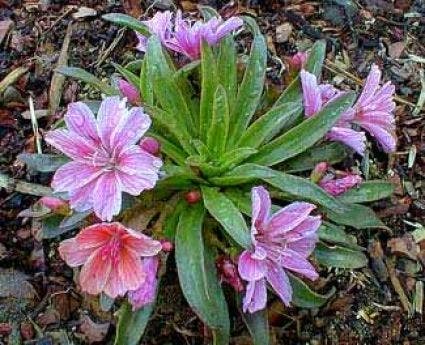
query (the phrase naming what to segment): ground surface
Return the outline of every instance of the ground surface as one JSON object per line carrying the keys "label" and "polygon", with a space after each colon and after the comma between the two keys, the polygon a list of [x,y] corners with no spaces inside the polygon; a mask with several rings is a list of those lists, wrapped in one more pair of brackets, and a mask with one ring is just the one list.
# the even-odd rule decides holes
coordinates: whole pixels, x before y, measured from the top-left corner
{"label": "ground surface", "polygon": [[[314,286],[322,292],[335,285],[339,290],[321,310],[282,309],[279,303],[272,303],[270,317],[274,344],[425,344],[425,327],[422,314],[425,248],[419,238],[425,231],[419,224],[424,224],[425,204],[425,149],[424,112],[414,108],[422,89],[425,98],[425,2],[420,0],[312,1],[242,1],[238,4],[207,0],[199,2],[219,8],[223,16],[241,13],[256,16],[269,40],[269,87],[284,87],[288,72],[279,69],[291,54],[309,47],[314,39],[325,38],[328,42],[328,60],[325,70],[325,78],[339,84],[354,87],[367,73],[369,64],[374,61],[384,69],[384,80],[393,80],[398,94],[397,119],[399,143],[398,151],[388,159],[372,146],[368,158],[359,164],[369,163],[369,176],[390,179],[398,186],[394,198],[373,205],[393,233],[370,231],[354,234],[370,256],[369,267],[353,272],[332,270],[320,273],[323,278]],[[48,186],[51,174],[30,173],[16,157],[21,152],[35,152],[34,136],[30,121],[24,112],[28,110],[28,97],[33,96],[35,109],[47,109],[56,96],[62,101],[53,116],[38,119],[41,134],[63,115],[64,105],[77,99],[97,97],[92,90],[74,81],[68,81],[61,87],[51,87],[52,74],[62,48],[68,25],[72,22],[68,58],[68,65],[82,67],[101,77],[113,71],[110,61],[127,62],[135,55],[133,36],[129,31],[122,36],[118,29],[101,20],[100,15],[112,11],[121,11],[135,16],[144,15],[149,4],[135,0],[112,1],[0,1],[0,80],[20,66],[28,68],[0,97],[0,172],[14,178]],[[114,331],[113,311],[103,312],[95,299],[80,295],[72,281],[73,273],[58,257],[56,251],[59,240],[39,240],[39,224],[17,215],[38,199],[11,189],[0,191],[0,343],[18,344],[23,341],[36,344],[109,343]],[[157,308],[144,339],[144,344],[208,344],[208,333],[184,302],[173,272],[167,272]],[[249,339],[235,311],[233,344],[250,344]],[[195,11],[197,2],[182,1],[174,4],[188,11]],[[163,9],[174,6],[171,0],[159,0],[155,6]],[[81,15],[81,19],[72,19],[75,11]]]}

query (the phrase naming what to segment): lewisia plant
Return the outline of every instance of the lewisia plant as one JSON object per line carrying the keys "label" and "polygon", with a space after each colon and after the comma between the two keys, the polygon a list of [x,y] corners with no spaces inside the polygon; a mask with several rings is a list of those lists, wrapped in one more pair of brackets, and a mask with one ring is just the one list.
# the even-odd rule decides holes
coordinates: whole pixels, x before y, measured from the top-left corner
{"label": "lewisia plant", "polygon": [[[352,91],[339,91],[331,85],[319,83],[325,52],[325,42],[319,41],[297,58],[299,72],[280,95],[272,101],[265,87],[268,51],[265,39],[251,17],[220,18],[214,10],[204,7],[201,11],[205,20],[189,21],[180,13],[158,12],[151,19],[140,21],[122,14],[107,14],[104,19],[137,31],[140,59],[123,66],[115,65],[122,78],[118,83],[107,84],[80,68],[62,67],[59,72],[89,83],[103,93],[103,100],[71,103],[64,118],[64,126],[46,133],[45,140],[67,157],[50,155],[55,164],[52,185],[56,197],[64,199],[70,209],[66,215],[52,212],[44,216],[43,234],[50,239],[53,233],[61,234],[76,228],[81,231],[60,243],[59,253],[68,265],[80,270],[78,282],[81,290],[89,294],[98,294],[103,304],[119,304],[116,344],[138,344],[153,308],[169,253],[173,250],[181,289],[188,303],[211,332],[214,344],[229,344],[231,326],[228,299],[239,306],[255,344],[268,344],[266,305],[277,298],[287,307],[317,308],[328,302],[334,291],[320,294],[313,289],[323,267],[354,269],[366,266],[367,257],[346,230],[385,227],[369,207],[362,205],[392,195],[392,185],[386,182],[366,180],[345,170],[333,175],[330,165],[337,165],[348,156],[361,160],[369,138],[376,140],[387,153],[395,150],[393,87],[389,82],[380,87],[381,72],[374,64],[359,97]],[[239,60],[234,35],[243,30],[252,34],[249,56]]]}

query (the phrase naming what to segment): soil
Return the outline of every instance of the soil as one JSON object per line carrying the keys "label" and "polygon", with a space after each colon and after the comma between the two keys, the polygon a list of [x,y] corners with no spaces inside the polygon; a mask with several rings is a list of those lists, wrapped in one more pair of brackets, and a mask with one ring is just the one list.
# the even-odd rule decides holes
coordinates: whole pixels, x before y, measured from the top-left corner
{"label": "soil", "polygon": [[[392,199],[374,203],[374,208],[392,231],[351,232],[367,250],[370,259],[368,267],[354,271],[333,269],[321,272],[321,278],[314,288],[324,292],[335,286],[338,291],[320,311],[285,308],[276,301],[271,301],[270,318],[273,344],[404,344],[425,344],[425,328],[421,295],[424,281],[425,247],[421,245],[414,257],[408,256],[408,249],[415,244],[410,234],[425,224],[425,129],[425,110],[415,106],[421,93],[425,94],[425,2],[421,0],[381,0],[267,1],[251,0],[232,2],[208,0],[174,2],[170,0],[148,1],[126,0],[118,1],[0,0],[0,80],[23,65],[29,69],[7,89],[0,101],[0,172],[16,179],[48,186],[52,174],[30,172],[16,156],[24,152],[36,152],[34,133],[30,120],[22,115],[28,108],[28,97],[33,97],[35,109],[47,109],[53,72],[61,51],[68,25],[72,22],[72,33],[68,53],[68,65],[81,67],[103,79],[114,71],[111,62],[126,63],[136,56],[134,35],[128,31],[121,35],[120,29],[101,19],[101,15],[110,12],[122,12],[135,16],[149,16],[154,9],[182,8],[195,16],[197,4],[214,6],[225,17],[237,14],[246,14],[257,18],[268,41],[269,59],[268,85],[270,90],[284,87],[288,77],[288,58],[299,50],[305,50],[318,38],[327,40],[327,58],[323,78],[343,87],[359,88],[358,81],[366,77],[371,61],[376,62],[383,70],[383,78],[395,84],[398,97],[396,111],[398,142],[398,151],[389,158],[372,145],[362,164],[368,163],[370,178],[390,179],[398,186]],[[115,329],[114,306],[108,311],[103,311],[97,299],[81,294],[73,281],[73,271],[58,257],[56,249],[61,238],[40,241],[38,222],[17,215],[32,205],[39,198],[17,192],[12,188],[0,190],[0,344],[34,344],[111,343]],[[144,336],[143,344],[207,344],[211,340],[208,331],[186,304],[180,290],[170,256],[156,309]],[[80,99],[100,97],[97,92],[75,80],[67,80],[59,91],[60,105],[54,115],[40,118],[37,123],[41,134],[63,115],[67,103]],[[250,344],[249,336],[241,321],[236,306],[232,306],[232,343],[236,345]],[[406,311],[406,302],[411,305],[415,300],[414,311]],[[243,39],[241,51],[250,39]],[[83,16],[73,20],[75,12]],[[49,148],[43,145],[43,152],[49,152]]]}

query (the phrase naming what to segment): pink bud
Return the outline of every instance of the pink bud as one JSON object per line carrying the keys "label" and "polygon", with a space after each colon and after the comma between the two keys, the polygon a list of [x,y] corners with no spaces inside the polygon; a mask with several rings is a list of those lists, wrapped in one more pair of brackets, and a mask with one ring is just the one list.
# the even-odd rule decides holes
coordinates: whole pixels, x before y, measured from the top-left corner
{"label": "pink bud", "polygon": [[351,189],[356,186],[362,182],[362,178],[358,175],[349,173],[343,173],[343,177],[337,178],[325,178],[319,182],[319,186],[323,188],[329,195],[337,196]]}
{"label": "pink bud", "polygon": [[127,98],[128,102],[133,105],[140,105],[141,102],[139,90],[133,85],[123,79],[119,79],[117,83],[118,84],[118,88],[122,95],[122,96]]}
{"label": "pink bud", "polygon": [[160,240],[162,246],[162,250],[165,252],[171,252],[173,249],[173,244],[170,242],[166,240]]}
{"label": "pink bud", "polygon": [[292,68],[295,69],[300,70],[304,65],[306,61],[308,56],[306,52],[298,52],[290,58],[289,62]]}
{"label": "pink bud", "polygon": [[45,196],[46,197],[42,197],[39,201],[40,204],[48,208],[54,212],[57,213],[64,214],[68,213],[69,208],[67,202],[61,199],[55,197],[51,197]]}
{"label": "pink bud", "polygon": [[185,200],[190,204],[194,204],[198,202],[201,198],[201,196],[200,192],[196,190],[192,190],[185,194]]}
{"label": "pink bud", "polygon": [[216,265],[220,275],[220,280],[232,286],[236,290],[234,291],[240,292],[244,290],[244,287],[235,264],[228,258],[224,256],[220,256],[216,261]]}
{"label": "pink bud", "polygon": [[160,144],[155,138],[146,136],[148,137],[144,137],[140,142],[140,147],[145,151],[155,156],[157,156],[160,152]]}
{"label": "pink bud", "polygon": [[317,183],[322,179],[329,167],[329,164],[326,162],[321,162],[317,164],[311,173],[310,178],[312,182]]}

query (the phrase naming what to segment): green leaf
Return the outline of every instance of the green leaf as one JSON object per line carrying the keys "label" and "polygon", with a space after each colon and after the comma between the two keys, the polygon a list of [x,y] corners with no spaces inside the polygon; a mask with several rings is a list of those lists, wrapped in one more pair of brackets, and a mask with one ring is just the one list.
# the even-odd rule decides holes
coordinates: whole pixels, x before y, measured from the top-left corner
{"label": "green leaf", "polygon": [[142,97],[143,102],[148,105],[153,106],[154,104],[154,95],[152,82],[149,77],[147,64],[147,60],[146,57],[143,61],[140,71],[140,79],[139,77],[140,82],[139,87]]}
{"label": "green leaf", "polygon": [[201,58],[201,87],[200,110],[200,118],[199,122],[200,128],[199,132],[201,140],[205,140],[211,124],[211,120],[213,112],[214,97],[218,84],[217,70],[216,63],[211,47],[205,42],[202,43]]}
{"label": "green leaf", "polygon": [[[80,221],[86,217],[87,215],[83,218],[76,222],[72,221],[72,222],[69,221],[63,224],[62,222],[67,219],[62,216],[54,214],[43,219],[42,224],[42,239],[52,239],[61,235],[77,228],[81,225]],[[77,213],[78,216],[81,213]]]}
{"label": "green leaf", "polygon": [[154,106],[145,106],[145,109],[152,118],[161,127],[168,130],[168,131],[173,137],[177,139],[183,149],[189,154],[194,154],[195,152],[193,147],[190,143],[191,137],[188,132],[186,127],[180,122],[178,120],[174,114]]}
{"label": "green leaf", "polygon": [[217,63],[217,71],[219,82],[225,89],[228,97],[229,109],[232,114],[233,112],[238,88],[237,83],[237,54],[234,39],[232,35],[229,35],[220,42],[219,49],[219,53]]}
{"label": "green leaf", "polygon": [[124,66],[124,68],[130,71],[135,74],[139,73],[141,72],[139,72],[142,67],[143,63],[143,59],[136,59],[138,60],[133,60],[128,63]]}
{"label": "green leaf", "polygon": [[147,37],[151,35],[149,30],[142,22],[131,16],[120,13],[109,13],[102,16],[103,19],[117,25],[127,27],[134,30],[143,35]]}
{"label": "green leaf", "polygon": [[329,103],[324,107],[314,116],[307,119],[303,122],[264,146],[257,154],[250,158],[250,162],[270,166],[282,162],[299,154],[305,151],[325,136],[341,115],[346,110],[352,105],[356,94],[352,92],[348,92]]}
{"label": "green leaf", "polygon": [[162,152],[171,159],[178,164],[185,167],[185,163],[187,155],[183,150],[159,134],[150,132],[150,135],[159,141],[161,145],[161,152]]}
{"label": "green leaf", "polygon": [[328,243],[341,245],[348,248],[355,250],[364,250],[364,248],[357,245],[357,241],[355,236],[347,234],[342,227],[333,224],[328,222],[323,222],[318,231],[319,239]]}
{"label": "green leaf", "polygon": [[253,341],[253,345],[265,345],[270,344],[269,329],[268,320],[267,309],[263,309],[254,313],[244,313],[241,311],[242,318],[247,327]]}
{"label": "green leaf", "polygon": [[365,206],[357,204],[350,204],[340,203],[344,205],[345,210],[342,212],[334,212],[334,210],[328,209],[327,212],[328,215],[331,220],[337,223],[351,226],[357,229],[378,228],[389,229],[385,225],[376,215],[373,210]]}
{"label": "green leaf", "polygon": [[35,171],[42,172],[53,172],[57,170],[61,166],[70,161],[67,157],[59,155],[49,154],[36,154],[24,153],[18,155],[17,158],[21,161],[25,163],[29,168]]}
{"label": "green leaf", "polygon": [[307,179],[280,172],[267,167],[253,164],[244,164],[234,169],[223,176],[210,178],[209,181],[219,186],[233,186],[258,180],[262,180],[280,190],[290,195],[293,199],[300,200],[307,200],[317,205],[322,206],[330,219],[338,223],[351,226],[358,229],[371,228],[385,228],[385,226],[374,213],[371,209],[361,205],[353,204],[347,204],[340,201],[327,193],[321,188]]}
{"label": "green leaf", "polygon": [[338,197],[338,199],[344,202],[349,203],[359,203],[370,202],[382,199],[389,197],[393,194],[394,186],[391,182],[377,180],[375,181],[366,181],[360,184],[357,188],[353,188]]}
{"label": "green leaf", "polygon": [[335,142],[326,142],[324,144],[310,148],[310,149],[284,162],[281,168],[286,172],[298,172],[302,171],[311,170],[320,162],[327,162],[330,164],[334,164],[339,162],[345,159],[347,155],[347,152],[342,144]]}
{"label": "green leaf", "polygon": [[215,340],[214,344],[221,345],[227,345],[229,341],[230,325],[229,316],[226,302],[218,280],[214,261],[216,253],[212,247],[203,241],[202,230],[205,210],[201,202],[182,210],[177,228],[175,247],[175,256],[180,284],[185,297],[191,307],[201,319],[205,323],[212,329]]}
{"label": "green leaf", "polygon": [[245,71],[243,79],[238,91],[234,109],[231,115],[231,121],[232,125],[229,134],[229,147],[232,147],[239,139],[244,132],[256,110],[263,91],[265,77],[267,57],[267,48],[264,36],[260,34],[256,34],[252,43],[250,56]]}
{"label": "green leaf", "polygon": [[225,195],[214,188],[204,186],[201,187],[204,203],[210,214],[222,225],[224,229],[238,244],[244,248],[248,248],[251,245],[250,232],[242,215],[234,204]]}
{"label": "green leaf", "polygon": [[324,244],[319,242],[316,247],[314,252],[314,256],[319,263],[326,266],[330,267],[343,268],[349,268],[353,269],[367,266],[368,260],[365,254],[360,251],[338,246],[329,247]]}
{"label": "green leaf", "polygon": [[229,109],[227,97],[225,89],[220,85],[218,85],[214,96],[212,116],[212,120],[207,136],[207,145],[211,152],[213,152],[218,155],[220,155],[224,152],[226,145],[229,126]]}
{"label": "green leaf", "polygon": [[75,67],[61,66],[55,69],[55,71],[66,76],[74,78],[82,81],[98,89],[102,92],[107,95],[114,95],[118,94],[117,90],[107,84],[103,82],[92,74],[88,72],[83,69]]}
{"label": "green leaf", "polygon": [[175,166],[170,164],[166,164],[163,168],[165,172],[165,177],[159,180],[155,188],[156,189],[161,189],[176,190],[187,189],[195,186],[194,184],[198,185],[206,182],[196,175],[189,167],[185,166]]}
{"label": "green leaf", "polygon": [[256,148],[265,142],[270,141],[273,137],[286,128],[287,124],[292,124],[299,115],[302,109],[301,103],[290,102],[273,108],[268,111],[248,127],[247,131],[242,136],[238,143],[238,146],[243,147],[251,147]]}
{"label": "green leaf", "polygon": [[129,82],[137,88],[139,88],[140,82],[140,78],[135,74],[134,73],[118,64],[112,62],[111,64],[115,67],[114,68],[118,70],[120,74],[124,76],[127,80]]}
{"label": "green leaf", "polygon": [[126,300],[121,306],[117,313],[118,315],[118,320],[116,334],[115,338],[114,345],[138,345],[142,336],[144,332],[154,307],[154,303],[148,305],[134,312],[133,312],[130,304]]}
{"label": "green leaf", "polygon": [[317,293],[312,290],[300,279],[294,275],[288,272],[289,279],[293,290],[292,303],[297,306],[303,308],[318,308],[325,304],[330,297],[336,292],[335,286],[327,293],[323,295]]}
{"label": "green leaf", "polygon": [[246,147],[241,147],[232,150],[225,153],[219,158],[220,166],[224,170],[235,167],[236,166],[257,152],[257,150],[252,148]]}
{"label": "green leaf", "polygon": [[201,14],[205,21],[207,21],[213,18],[220,18],[220,16],[218,12],[213,8],[209,6],[202,5],[198,5],[198,8],[201,13]]}
{"label": "green leaf", "polygon": [[173,211],[166,218],[164,222],[163,231],[163,233],[167,239],[173,242],[175,237],[177,227],[179,220],[180,215],[184,208],[188,205],[186,201],[184,200],[179,200],[176,205]]}
{"label": "green leaf", "polygon": [[185,126],[188,132],[190,132],[194,130],[193,120],[187,104],[183,95],[174,78],[173,77],[175,72],[169,65],[161,44],[157,37],[151,36],[148,41],[146,56],[147,62],[148,77],[153,86],[154,93],[163,109],[169,113],[174,114],[176,121]]}

